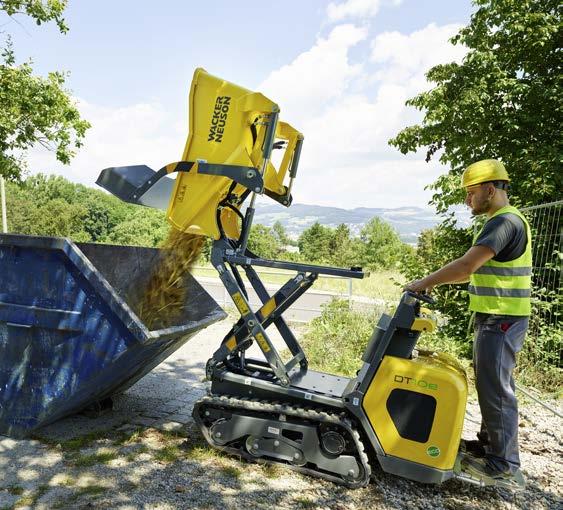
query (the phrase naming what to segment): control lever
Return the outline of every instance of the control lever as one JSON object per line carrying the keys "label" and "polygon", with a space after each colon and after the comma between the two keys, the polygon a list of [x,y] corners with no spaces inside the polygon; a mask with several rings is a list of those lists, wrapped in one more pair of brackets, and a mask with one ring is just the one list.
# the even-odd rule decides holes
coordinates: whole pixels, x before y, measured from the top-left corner
{"label": "control lever", "polygon": [[409,290],[410,291],[406,291],[406,294],[420,301],[422,301],[432,305],[436,305],[436,302],[430,295],[421,293],[414,292]]}

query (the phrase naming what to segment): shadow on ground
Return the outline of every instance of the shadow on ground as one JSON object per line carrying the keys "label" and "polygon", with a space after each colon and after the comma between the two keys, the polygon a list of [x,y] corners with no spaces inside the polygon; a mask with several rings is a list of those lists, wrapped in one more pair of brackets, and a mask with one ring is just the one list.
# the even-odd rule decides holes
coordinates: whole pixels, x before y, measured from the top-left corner
{"label": "shadow on ground", "polygon": [[[194,425],[190,415],[193,403],[205,393],[203,379],[205,362],[222,330],[217,327],[209,333],[215,338],[213,345],[206,337],[196,338],[122,395],[115,397],[114,410],[95,418],[79,415],[69,417],[38,431],[35,439],[15,440],[0,436],[0,509],[16,508],[107,508],[118,509],[141,508],[325,508],[339,509],[370,508],[402,509],[433,508],[455,509],[508,508],[555,508],[557,504],[559,469],[556,461],[549,459],[543,468],[535,468],[527,473],[528,487],[523,493],[515,494],[496,489],[482,489],[452,480],[440,486],[424,485],[388,475],[375,466],[372,483],[365,489],[350,490],[325,481],[306,477],[282,467],[257,465],[226,456],[208,448]],[[558,450],[557,438],[546,435],[546,441]]]}

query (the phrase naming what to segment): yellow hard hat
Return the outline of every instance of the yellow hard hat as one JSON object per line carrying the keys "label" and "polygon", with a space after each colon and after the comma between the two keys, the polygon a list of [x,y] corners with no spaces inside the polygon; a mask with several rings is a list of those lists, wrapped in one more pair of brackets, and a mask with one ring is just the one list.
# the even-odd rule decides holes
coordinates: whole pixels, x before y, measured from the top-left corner
{"label": "yellow hard hat", "polygon": [[510,180],[507,172],[504,166],[500,161],[493,159],[487,159],[479,161],[468,166],[465,170],[462,176],[462,180],[461,184],[464,188],[478,184],[491,181],[508,181]]}

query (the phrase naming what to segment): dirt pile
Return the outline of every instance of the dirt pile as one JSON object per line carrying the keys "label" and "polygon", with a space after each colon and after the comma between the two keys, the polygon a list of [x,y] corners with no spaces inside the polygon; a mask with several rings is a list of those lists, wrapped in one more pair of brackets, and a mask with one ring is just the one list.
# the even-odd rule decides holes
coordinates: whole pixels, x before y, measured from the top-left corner
{"label": "dirt pile", "polygon": [[203,236],[196,235],[182,232],[174,228],[170,228],[168,236],[161,247],[162,253],[158,264],[154,267],[147,283],[142,289],[137,289],[138,295],[134,309],[150,331],[172,326],[181,315],[187,298],[184,282],[185,278],[199,257],[205,240]]}

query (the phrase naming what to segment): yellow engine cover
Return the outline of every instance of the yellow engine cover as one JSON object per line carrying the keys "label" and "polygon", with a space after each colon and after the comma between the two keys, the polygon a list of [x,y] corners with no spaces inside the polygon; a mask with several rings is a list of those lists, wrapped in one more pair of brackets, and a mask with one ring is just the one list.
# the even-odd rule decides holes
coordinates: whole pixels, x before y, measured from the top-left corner
{"label": "yellow engine cover", "polygon": [[467,378],[464,370],[454,358],[444,354],[428,352],[412,360],[388,356],[384,358],[365,395],[362,405],[372,427],[385,453],[389,455],[443,470],[453,470],[463,426],[467,395]]}

